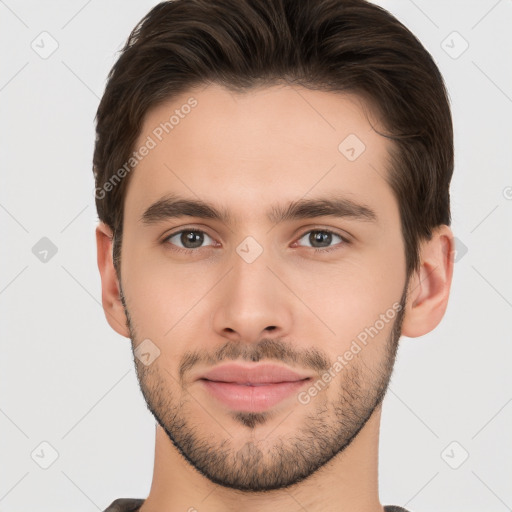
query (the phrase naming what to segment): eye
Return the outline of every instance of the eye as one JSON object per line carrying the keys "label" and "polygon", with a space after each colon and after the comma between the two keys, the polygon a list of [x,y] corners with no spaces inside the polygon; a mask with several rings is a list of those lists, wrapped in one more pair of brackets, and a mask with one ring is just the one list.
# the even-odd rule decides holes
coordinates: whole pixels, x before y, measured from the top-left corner
{"label": "eye", "polygon": [[212,240],[204,231],[193,229],[185,229],[172,234],[165,238],[162,242],[165,244],[169,243],[174,246],[172,249],[180,252],[190,253],[199,248],[201,248],[206,236],[206,238]]}
{"label": "eye", "polygon": [[[203,245],[206,239],[213,240],[208,234],[201,230],[189,228],[176,232],[166,237],[162,243],[167,244],[174,251],[190,254],[206,246]],[[309,246],[316,252],[325,253],[342,248],[340,246],[351,244],[348,239],[337,233],[328,229],[316,229],[304,232],[298,240],[306,239],[310,244]],[[333,246],[331,245],[336,236],[342,242]]]}
{"label": "eye", "polygon": [[[336,246],[329,246],[332,242],[334,237],[336,237],[342,241],[341,245],[349,244],[351,242],[346,238],[339,234],[327,229],[317,229],[315,230],[311,230],[303,233],[299,241],[305,238],[312,244],[308,247],[312,247],[316,252],[324,253],[341,248]],[[316,244],[320,244],[320,246],[316,248]]]}

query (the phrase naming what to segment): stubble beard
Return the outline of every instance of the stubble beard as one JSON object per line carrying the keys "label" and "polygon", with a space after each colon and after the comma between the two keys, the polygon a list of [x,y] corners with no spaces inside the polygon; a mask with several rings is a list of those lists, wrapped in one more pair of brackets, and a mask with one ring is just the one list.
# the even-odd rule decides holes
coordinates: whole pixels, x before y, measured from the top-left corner
{"label": "stubble beard", "polygon": [[[345,450],[355,438],[381,403],[386,393],[394,365],[406,303],[406,291],[405,287],[396,317],[377,366],[370,368],[358,354],[333,379],[330,385],[339,385],[336,400],[328,401],[326,389],[313,398],[308,406],[311,411],[304,415],[304,406],[297,402],[293,411],[284,417],[281,421],[296,414],[302,415],[301,426],[291,433],[276,435],[279,422],[271,430],[271,435],[263,439],[257,435],[258,426],[270,425],[276,415],[275,411],[251,412],[232,411],[228,417],[214,418],[203,410],[208,407],[180,385],[178,380],[166,369],[159,368],[158,360],[147,367],[134,356],[139,384],[148,408],[178,451],[194,468],[211,481],[228,488],[253,493],[286,488],[304,480]],[[274,339],[265,338],[253,345],[227,344],[219,351],[229,360],[244,360],[257,361],[264,358],[280,362],[285,347]],[[137,336],[124,299],[121,293],[130,332],[133,351],[142,340]],[[198,414],[203,416],[204,422],[192,421]]]}

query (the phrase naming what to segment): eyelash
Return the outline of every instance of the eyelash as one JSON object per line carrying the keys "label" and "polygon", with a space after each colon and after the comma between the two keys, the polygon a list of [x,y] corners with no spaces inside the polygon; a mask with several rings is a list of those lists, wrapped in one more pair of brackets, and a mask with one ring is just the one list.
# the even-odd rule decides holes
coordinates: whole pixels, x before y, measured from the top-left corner
{"label": "eyelash", "polygon": [[[173,245],[171,250],[182,253],[186,254],[190,254],[196,252],[204,247],[193,249],[182,248],[169,243],[168,241],[175,236],[185,232],[201,233],[205,234],[211,238],[205,231],[191,228],[189,229],[183,229],[179,231],[173,233],[167,236],[162,242],[164,244]],[[340,245],[349,245],[351,242],[345,237],[336,232],[329,229],[311,229],[304,232],[299,236],[297,240],[299,240],[309,233],[319,232],[324,233],[328,233],[336,236],[340,238],[344,242]],[[312,248],[315,253],[320,253],[324,254],[341,248],[337,246],[332,247],[324,248]]]}

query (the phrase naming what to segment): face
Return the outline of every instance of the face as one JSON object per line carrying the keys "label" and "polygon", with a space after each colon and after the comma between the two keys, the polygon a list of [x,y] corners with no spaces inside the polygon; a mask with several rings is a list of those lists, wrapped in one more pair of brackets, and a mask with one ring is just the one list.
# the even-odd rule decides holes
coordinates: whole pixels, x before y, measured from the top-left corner
{"label": "face", "polygon": [[[220,485],[247,491],[263,491],[289,486],[307,477],[345,449],[379,407],[392,372],[406,297],[405,255],[397,203],[385,179],[388,142],[374,131],[357,97],[278,85],[236,95],[214,84],[202,89],[194,89],[148,112],[136,147],[149,147],[131,175],[125,202],[120,282],[141,388],[150,410],[182,455],[202,474]],[[228,363],[238,363],[246,369],[270,363],[296,371],[302,381],[261,386],[207,382],[205,373]],[[188,201],[208,203],[206,208]]]}

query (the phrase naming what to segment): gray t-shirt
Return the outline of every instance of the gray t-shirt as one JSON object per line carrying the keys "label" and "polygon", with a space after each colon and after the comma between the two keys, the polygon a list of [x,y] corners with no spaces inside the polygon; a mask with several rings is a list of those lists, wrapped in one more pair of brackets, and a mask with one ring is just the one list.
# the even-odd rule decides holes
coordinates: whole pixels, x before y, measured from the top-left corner
{"label": "gray t-shirt", "polygon": [[[121,498],[122,499],[117,499],[103,512],[137,512],[142,505],[144,501],[143,499],[139,499]],[[384,507],[385,512],[410,512],[405,509],[401,507],[389,505]]]}

